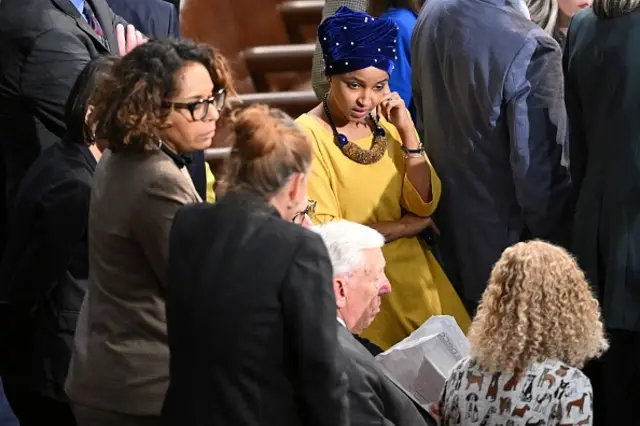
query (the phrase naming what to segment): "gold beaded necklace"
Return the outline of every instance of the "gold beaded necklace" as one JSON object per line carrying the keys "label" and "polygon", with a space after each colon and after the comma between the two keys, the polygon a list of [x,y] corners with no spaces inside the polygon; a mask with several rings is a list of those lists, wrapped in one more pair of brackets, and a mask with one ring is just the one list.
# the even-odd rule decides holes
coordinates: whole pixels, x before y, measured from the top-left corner
{"label": "gold beaded necklace", "polygon": [[352,142],[348,140],[346,136],[338,132],[331,116],[328,104],[328,98],[329,92],[323,98],[323,103],[324,111],[334,134],[335,143],[340,148],[344,155],[353,161],[363,165],[372,164],[378,162],[386,152],[387,146],[386,132],[369,113],[367,119],[373,131],[373,141],[370,149],[364,149]]}

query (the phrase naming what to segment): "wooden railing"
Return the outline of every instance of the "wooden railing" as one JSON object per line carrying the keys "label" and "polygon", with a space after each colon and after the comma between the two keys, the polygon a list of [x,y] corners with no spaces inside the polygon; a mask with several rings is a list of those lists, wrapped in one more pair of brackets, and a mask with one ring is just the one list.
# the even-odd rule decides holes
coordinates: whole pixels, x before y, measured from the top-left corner
{"label": "wooden railing", "polygon": [[311,90],[307,91],[296,91],[278,92],[260,93],[244,94],[239,96],[236,100],[232,101],[232,104],[241,102],[247,104],[255,103],[264,104],[281,109],[294,118],[314,108],[319,102],[314,92]]}

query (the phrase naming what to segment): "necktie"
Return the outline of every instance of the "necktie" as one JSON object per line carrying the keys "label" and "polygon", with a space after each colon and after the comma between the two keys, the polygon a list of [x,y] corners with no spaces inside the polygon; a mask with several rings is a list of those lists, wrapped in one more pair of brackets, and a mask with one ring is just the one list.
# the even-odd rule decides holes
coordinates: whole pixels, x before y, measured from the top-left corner
{"label": "necktie", "polygon": [[100,24],[92,10],[87,1],[85,0],[83,11],[83,13],[87,21],[90,26],[94,31],[101,39],[104,38],[104,33],[102,28]]}

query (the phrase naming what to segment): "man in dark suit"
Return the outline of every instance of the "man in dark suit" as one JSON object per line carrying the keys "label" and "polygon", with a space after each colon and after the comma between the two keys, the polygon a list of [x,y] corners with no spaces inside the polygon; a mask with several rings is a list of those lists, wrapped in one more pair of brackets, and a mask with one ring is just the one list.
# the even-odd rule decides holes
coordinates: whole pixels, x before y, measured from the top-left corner
{"label": "man in dark suit", "polygon": [[485,288],[492,268],[504,249],[520,241],[537,238],[565,244],[569,218],[565,209],[571,193],[565,146],[567,131],[567,122],[563,96],[562,54],[557,42],[529,19],[527,10],[521,10],[517,0],[441,0],[424,2],[412,35],[412,86],[417,115],[417,128],[427,153],[442,182],[442,196],[434,217],[443,237],[438,240],[439,261],[470,312],[474,312]]}
{"label": "man in dark suit", "polygon": [[634,76],[640,67],[638,48],[640,41],[640,4],[594,0],[591,7],[579,12],[571,19],[564,52],[565,98],[570,127],[570,171],[577,196],[570,248],[599,298],[610,347],[600,359],[592,361],[585,370],[592,383],[594,394],[594,426],[640,424],[635,407],[640,394],[640,165],[638,158],[640,147],[640,123],[638,119],[638,100],[640,96],[640,81]]}
{"label": "man in dark suit", "polygon": [[[80,72],[89,61],[96,56],[129,51],[136,45],[135,39],[125,46],[119,45],[116,29],[117,24],[127,27],[127,22],[112,12],[104,0],[1,0],[0,7],[0,145],[2,163],[0,173],[0,207],[4,212],[11,205],[23,175],[42,149],[60,140],[65,133],[64,106],[71,88]],[[6,220],[0,224],[0,229],[6,228]],[[5,242],[0,240],[0,254]],[[128,31],[136,32],[131,26]]]}
{"label": "man in dark suit", "polygon": [[381,297],[391,292],[391,286],[384,273],[385,261],[381,248],[384,244],[384,238],[380,233],[369,227],[348,221],[334,221],[311,228],[322,237],[326,244],[334,271],[333,286],[336,299],[338,328],[338,340],[342,351],[349,383],[348,391],[350,424],[354,426],[375,425],[388,426],[435,426],[436,422],[426,409],[419,404],[415,398],[399,386],[383,369],[368,350],[351,333],[361,333],[373,320],[379,311]]}
{"label": "man in dark suit", "polygon": [[[141,32],[147,36],[156,38],[175,37],[180,37],[179,13],[172,4],[163,0],[106,0],[113,11],[113,12],[120,16],[133,25]],[[192,178],[195,187],[202,199],[206,199],[206,181],[205,160],[203,150],[190,153],[191,162],[186,165]]]}

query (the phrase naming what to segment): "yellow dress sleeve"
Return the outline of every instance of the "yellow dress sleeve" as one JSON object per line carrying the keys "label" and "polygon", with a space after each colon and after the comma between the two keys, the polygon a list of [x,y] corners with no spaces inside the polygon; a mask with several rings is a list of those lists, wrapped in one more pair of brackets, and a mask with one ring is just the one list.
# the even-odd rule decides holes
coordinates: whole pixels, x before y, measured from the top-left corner
{"label": "yellow dress sleeve", "polygon": [[315,213],[311,217],[312,221],[316,224],[322,223],[341,218],[341,213],[338,200],[334,190],[333,180],[331,167],[323,154],[322,143],[310,128],[303,128],[311,139],[313,151],[313,157],[311,169],[308,182],[308,190],[309,198],[316,201]]}
{"label": "yellow dress sleeve", "polygon": [[212,172],[209,164],[205,161],[206,184],[206,201],[209,203],[215,203],[216,197],[214,190],[215,181],[215,177]]}
{"label": "yellow dress sleeve", "polygon": [[426,154],[423,156],[430,168],[432,200],[428,203],[423,200],[418,192],[410,181],[405,173],[403,181],[402,200],[401,202],[404,209],[418,216],[425,217],[431,216],[435,211],[438,205],[441,195],[441,183],[440,179]]}

